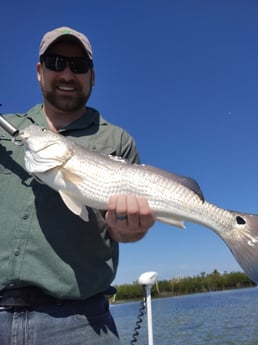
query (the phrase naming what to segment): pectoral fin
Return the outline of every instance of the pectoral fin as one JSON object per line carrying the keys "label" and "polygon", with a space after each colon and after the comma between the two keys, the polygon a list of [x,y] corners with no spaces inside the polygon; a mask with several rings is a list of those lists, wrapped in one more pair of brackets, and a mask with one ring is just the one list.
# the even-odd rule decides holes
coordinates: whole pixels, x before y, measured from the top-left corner
{"label": "pectoral fin", "polygon": [[79,216],[86,222],[90,221],[89,220],[88,211],[85,205],[83,205],[78,201],[73,198],[69,195],[61,191],[59,191],[59,193],[62,199],[65,204],[70,210],[70,211]]}
{"label": "pectoral fin", "polygon": [[66,180],[74,184],[79,184],[83,182],[83,178],[80,176],[64,168],[63,168],[61,169],[60,169],[63,176],[64,180]]}

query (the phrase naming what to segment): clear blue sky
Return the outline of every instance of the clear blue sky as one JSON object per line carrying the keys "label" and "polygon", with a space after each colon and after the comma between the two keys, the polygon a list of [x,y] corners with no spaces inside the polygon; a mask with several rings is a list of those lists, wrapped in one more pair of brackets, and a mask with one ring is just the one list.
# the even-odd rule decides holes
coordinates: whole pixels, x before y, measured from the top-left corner
{"label": "clear blue sky", "polygon": [[[89,105],[96,107],[106,119],[123,127],[136,139],[142,162],[194,178],[198,181],[207,200],[223,208],[254,213],[258,213],[258,159],[257,155],[258,139],[257,99],[258,93],[258,3],[254,0],[130,0],[18,1],[8,0],[1,5],[0,35],[1,47],[0,82],[0,92],[1,113],[24,112],[35,104],[41,102],[41,95],[36,78],[35,66],[37,61],[39,43],[44,32],[59,26],[67,25],[87,34],[93,45],[96,74],[96,83]],[[119,269],[115,283],[134,282],[143,271],[156,270],[161,280],[177,276],[194,275],[203,272],[208,273],[216,269],[222,272],[240,270],[239,266],[222,240],[210,230],[189,223],[185,231],[157,223],[144,239],[138,243],[121,245]]]}

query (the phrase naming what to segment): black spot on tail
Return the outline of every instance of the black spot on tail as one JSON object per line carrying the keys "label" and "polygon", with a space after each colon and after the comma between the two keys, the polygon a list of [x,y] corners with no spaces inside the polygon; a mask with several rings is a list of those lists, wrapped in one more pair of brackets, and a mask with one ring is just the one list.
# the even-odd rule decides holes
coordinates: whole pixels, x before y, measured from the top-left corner
{"label": "black spot on tail", "polygon": [[242,225],[246,224],[246,223],[245,219],[239,216],[236,217],[237,224]]}

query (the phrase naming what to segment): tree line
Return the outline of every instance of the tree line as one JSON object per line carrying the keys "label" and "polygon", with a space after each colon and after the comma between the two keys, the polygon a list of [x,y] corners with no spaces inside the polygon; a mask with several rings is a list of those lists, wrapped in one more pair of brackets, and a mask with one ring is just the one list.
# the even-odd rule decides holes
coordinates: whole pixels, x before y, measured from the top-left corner
{"label": "tree line", "polygon": [[[180,277],[173,278],[170,280],[162,280],[153,285],[151,292],[153,297],[163,297],[183,295],[188,294],[231,289],[239,288],[252,287],[256,285],[253,281],[252,282],[244,272],[233,272],[229,273],[225,272],[222,274],[215,269],[212,273],[207,274],[203,272],[196,276]],[[132,284],[116,285],[117,292],[111,301],[116,302],[128,300],[133,300],[142,299],[144,292],[143,287],[137,282],[133,282]]]}

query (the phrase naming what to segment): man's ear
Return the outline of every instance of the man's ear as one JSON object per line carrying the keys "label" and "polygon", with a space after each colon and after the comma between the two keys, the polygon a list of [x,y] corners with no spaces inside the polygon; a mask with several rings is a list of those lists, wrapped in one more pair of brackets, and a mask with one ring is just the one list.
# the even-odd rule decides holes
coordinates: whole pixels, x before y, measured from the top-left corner
{"label": "man's ear", "polygon": [[42,67],[40,62],[38,62],[36,66],[37,74],[37,78],[39,82],[41,79],[41,71]]}

